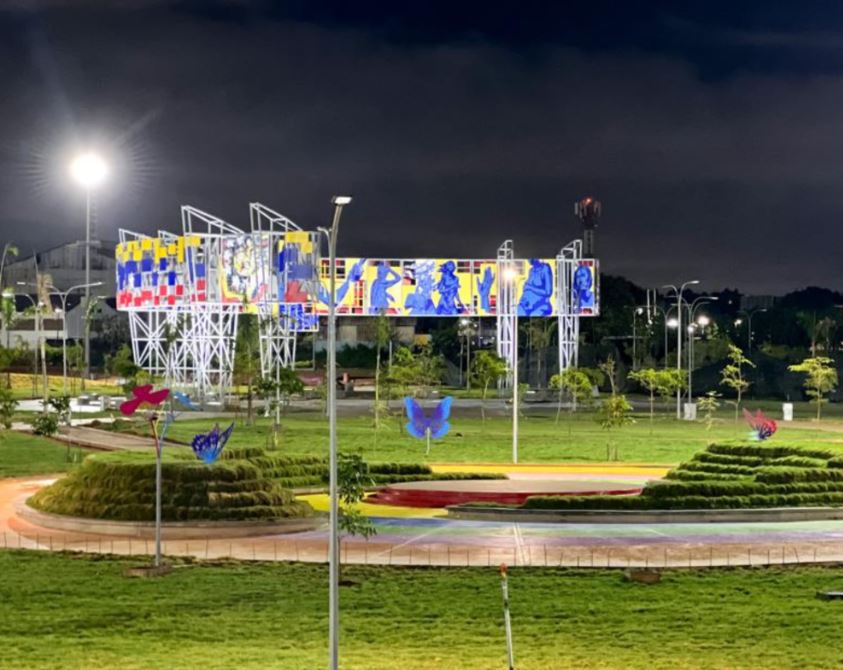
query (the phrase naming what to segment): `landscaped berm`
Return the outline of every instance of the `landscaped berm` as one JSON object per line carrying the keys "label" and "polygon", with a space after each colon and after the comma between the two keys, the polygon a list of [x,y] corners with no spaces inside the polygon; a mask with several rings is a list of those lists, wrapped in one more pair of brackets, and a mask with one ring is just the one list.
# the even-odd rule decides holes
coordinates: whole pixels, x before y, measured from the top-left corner
{"label": "landscaped berm", "polygon": [[[268,520],[312,516],[313,510],[307,503],[296,500],[292,490],[283,487],[279,479],[303,476],[324,467],[318,458],[284,458],[256,448],[232,449],[224,453],[219,462],[209,465],[198,462],[189,450],[172,448],[165,451],[162,467],[162,516],[165,521],[236,520]],[[147,522],[154,518],[155,484],[155,463],[153,454],[121,452],[89,456],[77,470],[34,495],[28,502],[34,509],[55,514],[111,520]]]}
{"label": "landscaped berm", "polygon": [[639,496],[531,497],[521,507],[532,509],[572,510],[581,509],[613,509],[636,510],[661,509],[729,509],[843,505],[843,458],[831,451],[822,449],[760,444],[714,444],[668,473],[665,480],[649,483]]}
{"label": "landscaped berm", "polygon": [[[223,452],[219,461],[208,466],[198,461],[189,449],[169,445],[164,451],[162,467],[162,517],[164,521],[221,521],[290,519],[311,516],[314,512],[308,503],[296,499],[293,490],[322,488],[326,485],[328,469],[327,460],[312,456],[289,456],[259,447],[233,447]],[[150,522],[154,517],[155,483],[155,461],[153,453],[116,452],[88,456],[80,467],[64,478],[41,490],[28,500],[28,504],[39,511],[68,516],[118,521]],[[376,463],[367,465],[366,477],[375,485],[436,479],[498,479],[504,475],[483,473],[434,473],[428,465],[407,463]]]}

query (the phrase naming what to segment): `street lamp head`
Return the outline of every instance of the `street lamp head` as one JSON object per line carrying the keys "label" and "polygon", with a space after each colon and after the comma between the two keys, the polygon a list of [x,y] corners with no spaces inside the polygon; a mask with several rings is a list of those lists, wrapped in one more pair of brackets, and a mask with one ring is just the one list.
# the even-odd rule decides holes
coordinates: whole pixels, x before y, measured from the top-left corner
{"label": "street lamp head", "polygon": [[637,307],[636,309],[636,313],[639,315],[643,314],[644,312],[644,308],[642,307]]}
{"label": "street lamp head", "polygon": [[736,326],[740,326],[742,323],[742,319],[738,318],[739,319],[735,319],[734,324]]}
{"label": "street lamp head", "polygon": [[70,168],[71,175],[77,183],[87,189],[91,189],[100,185],[106,178],[108,174],[108,167],[105,161],[98,155],[94,153],[89,152],[78,155],[72,162]]}
{"label": "street lamp head", "polygon": [[695,325],[693,324],[689,324],[687,327],[687,332],[689,333],[693,333],[695,330]]}
{"label": "street lamp head", "polygon": [[503,278],[507,281],[513,281],[517,276],[517,272],[513,267],[508,267],[503,270]]}
{"label": "street lamp head", "polygon": [[678,327],[679,323],[677,319],[675,318],[671,318],[667,320],[666,324],[668,327],[673,329]]}
{"label": "street lamp head", "polygon": [[697,324],[702,327],[707,327],[710,323],[710,318],[705,315],[701,315],[697,320]]}
{"label": "street lamp head", "polygon": [[332,197],[331,202],[336,206],[341,206],[348,205],[352,200],[351,196],[336,195]]}

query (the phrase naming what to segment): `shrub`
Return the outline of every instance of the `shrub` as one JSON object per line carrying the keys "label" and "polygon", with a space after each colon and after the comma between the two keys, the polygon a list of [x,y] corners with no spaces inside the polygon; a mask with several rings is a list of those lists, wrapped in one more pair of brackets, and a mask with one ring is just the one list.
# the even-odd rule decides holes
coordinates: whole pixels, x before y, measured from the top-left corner
{"label": "shrub", "polygon": [[43,412],[36,415],[30,422],[34,434],[47,437],[53,436],[58,432],[59,420],[57,415],[45,412]]}

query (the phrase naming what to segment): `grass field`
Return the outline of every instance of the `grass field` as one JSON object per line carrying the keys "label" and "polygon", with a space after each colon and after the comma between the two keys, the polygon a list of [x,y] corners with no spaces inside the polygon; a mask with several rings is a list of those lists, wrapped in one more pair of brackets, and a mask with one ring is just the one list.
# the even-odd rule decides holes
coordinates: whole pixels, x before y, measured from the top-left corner
{"label": "grass field", "polygon": [[[161,580],[133,580],[120,576],[126,561],[19,552],[0,552],[0,642],[4,669],[21,670],[122,668],[126,670],[259,669],[312,670],[326,665],[327,609],[326,566],[294,564],[238,564],[183,567]],[[746,569],[667,572],[661,584],[648,587],[624,582],[618,571],[511,570],[510,593],[516,658],[518,670],[592,668],[607,670],[668,669],[827,670],[843,662],[838,642],[843,603],[817,601],[814,592],[843,586],[843,570],[802,568],[798,569]],[[342,590],[341,660],[344,670],[430,670],[450,667],[471,670],[506,667],[499,578],[495,569],[414,569],[348,567],[343,574],[359,584]]]}
{"label": "grass field", "polygon": [[[658,416],[651,428],[646,415],[639,415],[636,423],[610,432],[602,428],[589,413],[577,413],[573,417],[565,416],[557,425],[552,414],[524,418],[520,423],[519,462],[578,462],[607,460],[607,443],[617,444],[619,461],[674,464],[686,459],[713,441],[748,440],[749,429],[743,421],[736,423],[726,418],[708,430],[703,424],[677,421],[665,415]],[[509,462],[512,454],[511,421],[506,417],[489,417],[484,424],[479,418],[458,415],[453,418],[451,431],[443,440],[435,441],[429,456],[425,456],[425,444],[398,429],[404,420],[393,417],[377,431],[373,430],[371,416],[341,417],[339,421],[339,446],[342,451],[361,451],[369,461],[422,462]],[[281,449],[291,455],[327,455],[327,422],[321,413],[296,413],[282,419],[283,429]],[[795,445],[818,445],[843,451],[843,424],[829,421],[818,426],[805,422],[795,425],[782,425],[772,442]],[[271,422],[260,418],[254,426],[237,425],[230,444],[242,446],[267,446],[270,440]],[[206,431],[214,424],[213,420],[195,421],[185,416],[170,427],[169,437],[189,442],[196,433]],[[146,430],[139,423],[136,430]],[[833,432],[835,425],[842,432]]]}
{"label": "grass field", "polygon": [[[0,436],[0,477],[24,476],[63,472],[74,466],[74,460],[68,461],[68,450],[66,446],[56,441],[41,437],[10,431],[1,431]],[[69,451],[71,459],[79,460],[80,452],[75,446]],[[81,454],[87,453],[83,449]]]}
{"label": "grass field", "polygon": [[[11,373],[10,378],[14,397],[18,399],[39,398],[43,396],[43,379],[40,374],[34,381],[33,374]],[[85,392],[103,395],[123,395],[122,389],[115,380],[88,380],[85,384]],[[51,374],[47,377],[51,395],[57,395],[63,393],[63,376]],[[69,376],[67,380],[67,392],[73,395],[81,394],[81,380]],[[6,384],[6,373],[0,373],[0,383]]]}

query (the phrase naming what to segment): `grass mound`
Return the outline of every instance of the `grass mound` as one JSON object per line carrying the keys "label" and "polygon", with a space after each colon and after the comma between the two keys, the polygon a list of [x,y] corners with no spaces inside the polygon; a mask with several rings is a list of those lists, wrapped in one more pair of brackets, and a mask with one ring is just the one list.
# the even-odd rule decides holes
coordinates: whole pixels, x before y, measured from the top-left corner
{"label": "grass mound", "polygon": [[[162,516],[165,521],[236,520],[267,520],[310,516],[314,510],[306,503],[296,500],[292,491],[283,487],[266,473],[260,461],[262,455],[234,453],[208,467],[188,453],[182,453],[172,450],[165,452],[162,467]],[[155,475],[154,455],[145,453],[123,452],[90,455],[78,469],[52,485],[41,490],[28,501],[31,506],[41,511],[65,515],[123,521],[150,521],[154,519]]]}
{"label": "grass mound", "polygon": [[[297,500],[292,489],[324,487],[327,481],[328,462],[316,456],[293,456],[252,446],[226,448],[217,462],[209,466],[198,461],[189,450],[176,447],[165,448],[162,466],[162,514],[165,521],[277,519],[309,516],[313,512],[308,504]],[[155,474],[153,453],[120,452],[88,456],[80,467],[65,478],[41,490],[28,501],[31,506],[45,512],[80,517],[127,521],[149,521],[154,518]],[[434,473],[429,466],[420,464],[369,463],[370,477],[377,486],[406,480],[504,478],[500,474]]]}
{"label": "grass mound", "polygon": [[621,497],[617,496],[531,497],[521,506],[530,509],[552,509],[556,510],[601,509],[639,510],[658,509],[727,509],[843,505],[843,460],[828,450],[787,446],[713,444],[667,474],[665,480],[648,484],[640,496]]}

